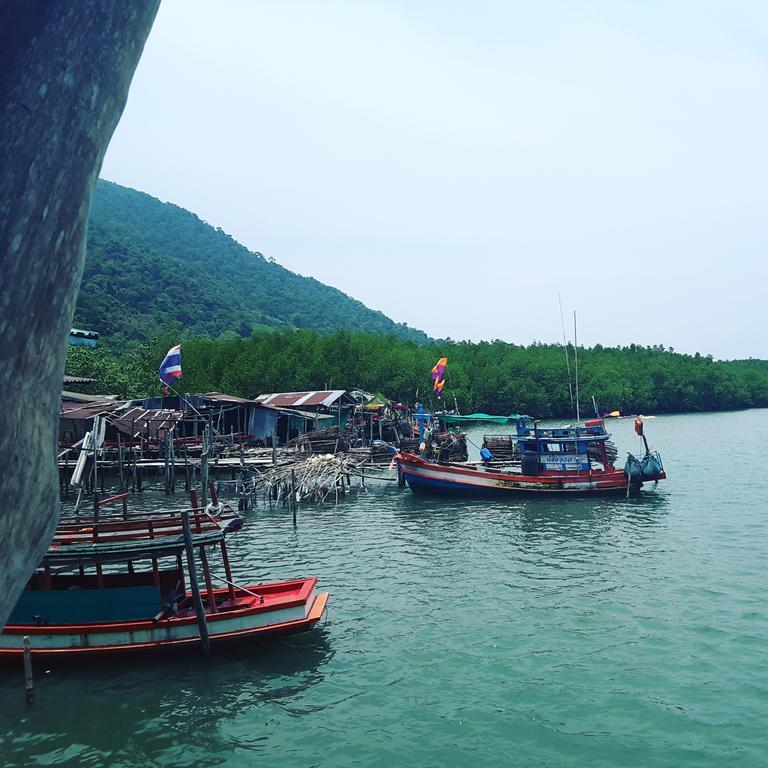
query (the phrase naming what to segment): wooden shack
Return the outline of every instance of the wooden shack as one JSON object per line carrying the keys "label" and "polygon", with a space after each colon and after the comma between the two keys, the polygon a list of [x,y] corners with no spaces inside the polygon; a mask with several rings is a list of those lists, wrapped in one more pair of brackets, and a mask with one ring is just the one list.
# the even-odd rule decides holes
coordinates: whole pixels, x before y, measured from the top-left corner
{"label": "wooden shack", "polygon": [[277,409],[282,412],[282,418],[278,418],[278,437],[281,444],[289,441],[305,433],[313,431],[322,426],[328,427],[334,424],[341,429],[345,428],[352,412],[358,403],[348,390],[317,390],[311,391],[260,394],[255,401],[262,405]]}

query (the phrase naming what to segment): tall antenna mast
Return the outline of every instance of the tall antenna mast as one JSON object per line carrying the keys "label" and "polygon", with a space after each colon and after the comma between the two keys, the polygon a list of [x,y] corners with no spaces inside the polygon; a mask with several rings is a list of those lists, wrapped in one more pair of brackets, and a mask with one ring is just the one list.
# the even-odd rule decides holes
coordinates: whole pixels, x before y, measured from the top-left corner
{"label": "tall antenna mast", "polygon": [[574,396],[572,384],[568,351],[568,343],[566,337],[560,292],[558,294],[558,299],[560,311],[565,354],[568,380],[569,393],[572,411],[574,408]]}
{"label": "tall antenna mast", "polygon": [[579,390],[578,367],[578,348],[577,333],[576,312],[574,309],[574,349],[575,371],[575,392],[576,418],[577,424],[580,420],[579,401]]}

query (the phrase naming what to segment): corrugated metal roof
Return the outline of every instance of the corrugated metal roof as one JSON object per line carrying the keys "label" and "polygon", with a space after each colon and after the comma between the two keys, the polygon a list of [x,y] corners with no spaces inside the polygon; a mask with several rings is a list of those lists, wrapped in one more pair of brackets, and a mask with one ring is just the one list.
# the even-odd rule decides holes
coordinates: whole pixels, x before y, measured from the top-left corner
{"label": "corrugated metal roof", "polygon": [[325,390],[321,391],[313,391],[278,393],[261,394],[256,398],[257,402],[276,407],[295,408],[329,406],[336,402],[347,394],[346,390]]}
{"label": "corrugated metal roof", "polygon": [[111,402],[118,401],[118,395],[98,395],[90,393],[80,393],[64,390],[61,392],[61,401],[75,401],[79,403],[100,402],[100,401]]}
{"label": "corrugated metal roof", "polygon": [[113,401],[97,400],[99,401],[81,402],[63,402],[59,418],[75,420],[88,420],[97,415],[114,412],[122,403]]}
{"label": "corrugated metal roof", "polygon": [[197,397],[215,401],[216,402],[228,402],[245,405],[250,405],[269,410],[278,410],[276,407],[260,402],[256,399],[248,399],[223,393],[215,392],[198,394]]}
{"label": "corrugated metal roof", "polygon": [[224,393],[216,392],[210,392],[206,393],[202,393],[196,396],[203,398],[220,402],[229,402],[245,404],[254,404],[254,400],[244,398]]}
{"label": "corrugated metal roof", "polygon": [[295,409],[285,408],[271,408],[271,406],[263,406],[276,411],[282,414],[299,417],[312,420],[327,420],[336,418],[335,415],[318,413],[313,411],[303,411]]}
{"label": "corrugated metal roof", "polygon": [[96,381],[96,379],[92,378],[83,377],[77,376],[64,375],[63,380],[63,384],[74,384],[91,383]]}
{"label": "corrugated metal roof", "polygon": [[140,407],[134,407],[122,413],[118,417],[109,420],[112,425],[121,432],[131,437],[136,437],[140,435],[156,439],[159,431],[169,429],[183,419],[184,414],[180,411],[153,409],[148,410]]}
{"label": "corrugated metal roof", "polygon": [[74,328],[70,328],[70,336],[81,338],[92,339],[97,340],[99,337],[99,333],[94,331],[80,329]]}

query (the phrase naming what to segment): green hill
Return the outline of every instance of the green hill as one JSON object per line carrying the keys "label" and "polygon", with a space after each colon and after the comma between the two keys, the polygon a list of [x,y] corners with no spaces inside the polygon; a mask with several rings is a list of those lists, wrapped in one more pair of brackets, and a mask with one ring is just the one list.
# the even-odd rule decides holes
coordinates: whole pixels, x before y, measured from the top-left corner
{"label": "green hill", "polygon": [[145,339],[169,328],[176,328],[182,338],[205,335],[216,337],[229,331],[245,338],[255,331],[271,328],[297,328],[329,333],[340,329],[389,334],[420,343],[429,341],[425,333],[396,322],[345,294],[314,279],[297,275],[259,254],[250,251],[220,229],[211,226],[189,211],[137,191],[100,179],[94,192],[88,236],[86,264],[74,324],[99,331],[108,345],[118,348],[133,340]]}

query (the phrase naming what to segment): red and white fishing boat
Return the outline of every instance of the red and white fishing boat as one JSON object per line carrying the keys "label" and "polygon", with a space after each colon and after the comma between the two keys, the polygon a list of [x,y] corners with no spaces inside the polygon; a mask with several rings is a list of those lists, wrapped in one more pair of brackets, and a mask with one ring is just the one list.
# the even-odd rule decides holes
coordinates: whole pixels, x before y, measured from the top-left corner
{"label": "red and white fishing boat", "polygon": [[[586,422],[582,425],[542,429],[530,417],[520,417],[517,422],[517,433],[514,437],[518,445],[521,459],[517,462],[496,463],[488,451],[482,463],[438,463],[412,453],[398,454],[399,471],[413,492],[472,496],[521,494],[540,495],[599,495],[635,492],[646,482],[667,478],[658,453],[651,453],[647,446],[644,458],[640,461],[630,455],[624,468],[616,468],[606,447],[610,436],[605,430],[602,418]],[[637,432],[642,436],[642,423]]]}
{"label": "red and white fishing boat", "polygon": [[[82,656],[173,650],[200,647],[202,611],[212,647],[228,642],[249,642],[270,636],[294,634],[312,629],[324,615],[329,594],[316,591],[317,578],[238,586],[233,582],[224,538],[226,531],[238,527],[239,518],[232,518],[225,524],[205,511],[196,508],[189,513],[189,538],[185,541],[182,513],[149,518],[94,523],[72,522],[60,525],[46,556],[28,584],[0,636],[0,658],[23,654],[23,638],[28,637],[32,656]],[[197,605],[186,585],[190,561],[185,572],[182,556],[191,552],[197,552],[205,579]],[[224,577],[213,574],[213,558],[219,558]],[[214,589],[213,581],[224,585]]]}

